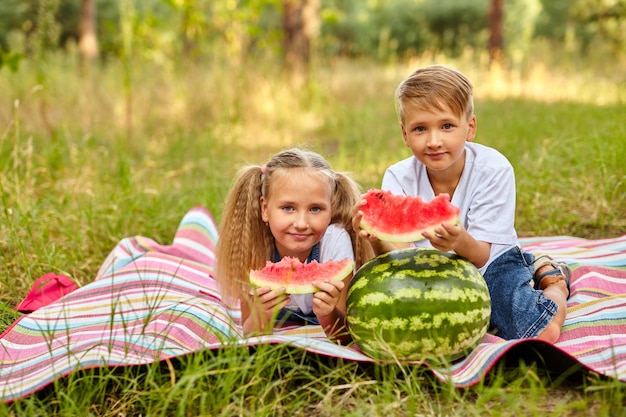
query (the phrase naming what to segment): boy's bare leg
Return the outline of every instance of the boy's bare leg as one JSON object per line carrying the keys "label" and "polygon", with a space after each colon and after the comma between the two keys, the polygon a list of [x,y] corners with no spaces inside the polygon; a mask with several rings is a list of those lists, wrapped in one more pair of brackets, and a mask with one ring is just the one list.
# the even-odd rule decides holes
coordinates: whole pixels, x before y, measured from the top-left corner
{"label": "boy's bare leg", "polygon": [[[567,287],[566,278],[562,276],[562,279],[548,285],[543,290],[543,295],[555,302],[558,307],[557,313],[549,324],[536,338],[552,343],[556,342],[559,336],[566,316],[567,300],[569,296],[569,291]],[[535,276],[539,276],[544,273],[549,271],[555,269],[552,265],[544,265],[535,271]]]}

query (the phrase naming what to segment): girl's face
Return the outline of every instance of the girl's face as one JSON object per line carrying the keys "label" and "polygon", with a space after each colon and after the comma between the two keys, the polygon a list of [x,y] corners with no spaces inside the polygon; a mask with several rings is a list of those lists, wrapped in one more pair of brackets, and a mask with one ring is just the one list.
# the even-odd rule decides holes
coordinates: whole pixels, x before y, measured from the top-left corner
{"label": "girl's face", "polygon": [[296,168],[292,169],[280,169],[273,172],[269,191],[267,196],[260,198],[262,217],[263,221],[269,224],[271,232],[275,239],[277,249],[281,257],[287,256],[298,257],[303,263],[309,255],[313,246],[320,241],[331,220],[332,191],[329,179],[316,170],[307,168]]}
{"label": "girl's face", "polygon": [[427,111],[412,107],[408,107],[405,113],[405,119],[402,125],[402,132],[406,146],[410,148],[415,157],[426,166],[429,171],[443,172],[448,171],[452,174],[460,174],[464,166],[464,144],[473,140],[476,132],[476,120],[474,116],[468,119],[457,115],[450,110],[441,111],[439,110]]}

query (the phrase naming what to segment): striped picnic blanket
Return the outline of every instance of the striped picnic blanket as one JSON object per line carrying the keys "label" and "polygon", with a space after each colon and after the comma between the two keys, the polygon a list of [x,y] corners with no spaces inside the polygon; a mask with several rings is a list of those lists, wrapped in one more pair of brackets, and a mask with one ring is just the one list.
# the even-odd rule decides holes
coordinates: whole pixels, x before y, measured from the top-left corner
{"label": "striped picnic blanket", "polygon": [[[328,340],[319,326],[283,327],[270,335],[244,339],[241,332],[240,311],[221,302],[213,277],[214,251],[218,236],[213,218],[204,207],[195,207],[184,216],[171,245],[161,245],[149,238],[137,237],[123,239],[112,251],[100,268],[94,281],[53,303],[19,319],[0,336],[0,400],[6,402],[31,394],[63,376],[82,369],[146,364],[206,349],[213,349],[227,345],[289,344],[312,353],[363,362],[373,362],[354,346],[340,346]],[[549,367],[558,372],[573,366],[626,382],[626,235],[615,239],[587,240],[570,237],[545,237],[522,240],[523,247],[532,252],[546,252],[571,264],[574,270],[567,318],[559,341],[554,345],[535,340],[503,340],[489,334],[470,355],[448,368],[430,368],[438,378],[459,387],[470,386],[480,381],[499,360],[525,349],[550,358]]]}

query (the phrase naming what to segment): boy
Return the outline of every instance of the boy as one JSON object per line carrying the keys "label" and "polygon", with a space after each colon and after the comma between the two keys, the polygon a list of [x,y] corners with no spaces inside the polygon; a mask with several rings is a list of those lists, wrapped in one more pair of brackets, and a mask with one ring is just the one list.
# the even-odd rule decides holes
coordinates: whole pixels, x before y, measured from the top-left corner
{"label": "boy", "polygon": [[[556,262],[546,254],[537,258],[521,249],[514,226],[516,188],[513,168],[507,159],[496,150],[473,142],[476,132],[476,120],[473,107],[473,86],[462,73],[447,67],[435,65],[417,70],[399,85],[395,97],[404,143],[412,150],[412,156],[389,167],[383,177],[382,188],[399,195],[421,196],[426,202],[441,193],[449,193],[452,203],[461,209],[459,226],[443,222],[432,234],[424,234],[425,239],[414,243],[415,246],[431,246],[442,251],[452,251],[472,262],[485,277],[492,299],[491,332],[505,339],[530,338],[536,337],[553,343],[558,339],[565,317],[571,272],[566,264]],[[360,232],[368,239],[377,255],[400,247]],[[360,223],[359,205],[353,220],[355,227]]]}

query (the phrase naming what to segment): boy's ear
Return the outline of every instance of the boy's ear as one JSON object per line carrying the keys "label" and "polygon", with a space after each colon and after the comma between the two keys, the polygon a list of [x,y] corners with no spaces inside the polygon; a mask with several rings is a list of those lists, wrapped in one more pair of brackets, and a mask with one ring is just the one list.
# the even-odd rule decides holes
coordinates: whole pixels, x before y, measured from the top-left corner
{"label": "boy's ear", "polygon": [[469,120],[468,123],[468,130],[466,140],[467,142],[471,142],[474,140],[476,133],[476,116],[472,115]]}
{"label": "boy's ear", "polygon": [[407,133],[405,127],[403,123],[400,124],[401,128],[404,142],[407,147],[411,147],[410,146],[407,139]]}

